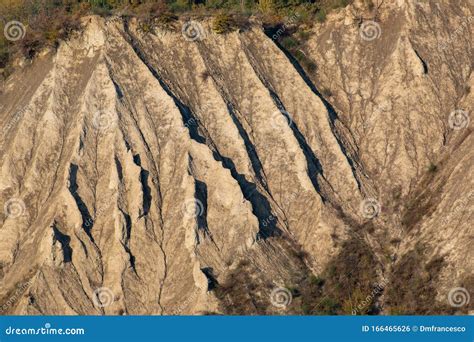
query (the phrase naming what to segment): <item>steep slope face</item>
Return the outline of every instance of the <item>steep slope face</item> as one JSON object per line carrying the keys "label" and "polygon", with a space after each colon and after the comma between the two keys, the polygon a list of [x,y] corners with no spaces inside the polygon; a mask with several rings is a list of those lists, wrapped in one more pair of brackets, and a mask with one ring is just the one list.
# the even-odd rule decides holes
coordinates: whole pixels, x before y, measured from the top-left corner
{"label": "steep slope face", "polygon": [[[350,6],[319,29],[307,45],[309,55],[318,63],[318,71],[314,78],[316,84],[331,94],[327,98],[340,115],[341,120],[351,133],[353,147],[368,177],[377,183],[377,191],[388,194],[399,186],[403,195],[407,194],[414,185],[409,181],[426,171],[426,165],[435,161],[440,151],[454,133],[449,124],[449,115],[456,109],[469,111],[471,103],[461,103],[471,85],[472,59],[473,52],[472,39],[473,5],[467,2],[393,2],[382,7],[377,14],[365,13]],[[363,19],[376,16],[377,22]]]}
{"label": "steep slope face", "polygon": [[[419,307],[425,307],[428,313],[434,314],[440,309],[437,303],[433,303],[433,296],[440,303],[450,303],[453,311],[459,304],[464,310],[473,308],[468,298],[474,284],[473,272],[472,229],[474,191],[472,181],[473,168],[472,131],[469,130],[453,138],[453,144],[438,158],[437,171],[428,173],[423,176],[407,203],[402,215],[402,222],[405,232],[399,247],[400,259],[394,264],[391,276],[392,286],[386,297],[388,306],[393,307],[402,312],[408,310],[412,312],[420,311]],[[417,298],[413,290],[424,285],[423,296]],[[458,293],[458,299],[452,294]]]}
{"label": "steep slope face", "polygon": [[[145,33],[138,22],[88,17],[84,30],[53,53],[46,53],[9,79],[0,96],[0,173],[1,236],[0,249],[2,312],[24,314],[194,314],[209,312],[238,313],[352,313],[378,283],[383,282],[388,290],[371,297],[372,312],[427,312],[425,303],[411,303],[410,282],[399,283],[409,269],[422,275],[412,280],[439,305],[433,305],[434,312],[451,312],[445,301],[448,291],[458,286],[472,289],[472,265],[466,265],[472,234],[472,135],[468,125],[450,120],[449,113],[458,108],[468,113],[473,103],[473,95],[465,90],[472,85],[472,47],[462,42],[472,31],[450,40],[439,58],[431,44],[438,31],[448,32],[454,25],[446,20],[422,21],[427,16],[438,18],[436,6],[401,4],[380,8],[382,34],[379,40],[361,40],[359,26],[351,20],[351,6],[318,27],[305,52],[318,63],[318,74],[308,74],[258,27],[222,35],[211,34],[205,22],[198,38],[159,29],[154,33]],[[473,16],[472,5],[463,4],[439,9],[453,20],[460,14]],[[278,294],[281,286],[296,287],[291,291]],[[459,204],[455,201],[461,187],[464,192]],[[426,171],[430,161],[436,168]]]}
{"label": "steep slope face", "polygon": [[[170,33],[160,41],[153,42],[150,36],[140,36],[135,21],[129,24],[92,18],[82,34],[61,47],[54,56],[42,56],[31,68],[11,79],[2,98],[5,127],[2,154],[2,203],[5,208],[2,224],[2,297],[7,298],[23,281],[28,283],[28,294],[9,309],[21,313],[119,313],[142,314],[186,313],[217,309],[207,289],[230,267],[254,249],[265,248],[254,256],[264,264],[260,267],[267,278],[292,269],[284,250],[264,252],[273,242],[263,243],[271,237],[292,234],[318,257],[313,266],[322,268],[334,249],[325,243],[333,232],[347,227],[331,227],[338,219],[323,211],[323,196],[320,188],[315,158],[306,146],[301,146],[289,126],[280,122],[282,114],[240,47],[237,33],[208,44],[215,50],[224,38],[230,47],[224,56],[231,56],[240,49],[242,93],[237,93],[235,88],[224,88],[229,82],[213,82],[196,79],[211,53],[201,53],[193,42],[186,41],[180,33]],[[188,50],[187,61],[174,57],[174,65],[155,64],[154,43],[170,45],[177,41]],[[20,90],[31,74],[39,78],[26,92]],[[260,92],[254,116],[246,112],[254,105],[253,92]],[[280,271],[278,263],[289,263]],[[184,63],[194,72],[186,73]],[[326,112],[319,102],[322,118]],[[114,304],[103,306],[102,299]],[[259,121],[249,124],[249,117]],[[181,80],[178,75],[190,75]],[[329,140],[331,132],[326,123]]]}
{"label": "steep slope face", "polygon": [[[423,2],[400,1],[385,3],[377,11],[367,12],[360,6],[350,6],[319,27],[305,46],[306,52],[318,65],[317,73],[308,75],[339,115],[338,133],[363,173],[362,182],[367,195],[376,199],[382,210],[375,223],[381,230],[382,241],[393,241],[386,251],[394,261],[386,263],[387,287],[403,287],[400,292],[391,292],[390,306],[398,306],[392,312],[435,312],[440,309],[432,303],[432,297],[436,296],[440,303],[446,303],[450,289],[462,286],[472,292],[472,252],[469,247],[472,243],[472,158],[471,122],[474,99],[472,92],[474,53],[472,44],[474,13],[473,2],[427,1]],[[420,300],[415,289],[428,286],[430,282],[436,283],[426,299]],[[438,263],[438,269],[430,275],[426,267]],[[415,293],[410,299],[405,295],[410,292]],[[421,278],[412,275],[422,273]]]}

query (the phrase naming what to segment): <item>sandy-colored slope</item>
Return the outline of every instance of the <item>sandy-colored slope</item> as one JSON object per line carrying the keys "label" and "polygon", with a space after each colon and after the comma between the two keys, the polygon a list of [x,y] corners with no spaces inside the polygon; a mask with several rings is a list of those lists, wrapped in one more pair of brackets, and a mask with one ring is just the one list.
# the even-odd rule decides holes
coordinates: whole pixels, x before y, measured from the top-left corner
{"label": "sandy-colored slope", "polygon": [[[434,301],[445,304],[448,290],[460,286],[472,289],[472,264],[467,263],[472,242],[473,176],[471,128],[451,129],[448,116],[455,108],[470,112],[474,96],[465,90],[472,85],[472,47],[465,41],[472,31],[449,41],[450,45],[437,52],[436,32],[446,32],[453,24],[448,20],[423,21],[423,16],[438,17],[435,6],[389,4],[381,12],[382,35],[376,41],[361,41],[357,24],[352,19],[352,6],[334,15],[316,29],[304,50],[319,66],[316,74],[307,73],[258,27],[223,35],[212,34],[204,22],[205,40],[188,41],[178,30],[143,33],[137,20],[86,18],[83,32],[60,46],[57,52],[42,54],[30,65],[15,73],[7,82],[0,96],[0,206],[5,209],[0,218],[0,301],[2,312],[24,314],[196,314],[210,312],[245,313],[280,313],[285,311],[270,304],[272,288],[297,284],[301,287],[289,312],[302,314],[309,278],[326,277],[328,287],[336,281],[335,270],[348,269],[360,293],[383,280],[388,289],[375,300],[381,311],[424,312],[424,303],[400,305],[400,297],[409,302],[409,281],[399,287],[407,265],[426,273],[424,280]],[[472,6],[440,5],[451,21],[461,14],[472,16]],[[363,211],[368,198],[375,200],[377,216]],[[320,291],[330,297],[335,292],[325,288]],[[435,312],[448,312],[440,303]],[[370,271],[359,273],[361,264]],[[344,303],[338,310],[350,311]]]}

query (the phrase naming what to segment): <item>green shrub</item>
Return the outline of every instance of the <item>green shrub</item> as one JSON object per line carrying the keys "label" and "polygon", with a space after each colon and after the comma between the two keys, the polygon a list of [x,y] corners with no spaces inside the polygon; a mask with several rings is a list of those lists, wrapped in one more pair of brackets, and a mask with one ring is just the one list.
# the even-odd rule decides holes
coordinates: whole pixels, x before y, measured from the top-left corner
{"label": "green shrub", "polygon": [[299,41],[292,37],[285,37],[281,40],[281,44],[285,49],[290,50],[299,46]]}
{"label": "green shrub", "polygon": [[438,166],[436,164],[432,163],[430,163],[428,167],[428,172],[433,173],[437,172],[438,168]]}
{"label": "green shrub", "polygon": [[[293,28],[304,24],[310,26],[315,19],[321,22],[325,20],[326,14],[330,9],[344,6],[352,1],[346,0],[323,0],[314,2],[303,0],[208,0],[203,4],[196,4],[194,0],[13,0],[0,0],[0,7],[4,21],[17,20],[27,25],[27,33],[24,39],[14,42],[0,42],[0,68],[4,69],[19,52],[28,57],[32,57],[45,46],[57,46],[60,41],[68,37],[71,33],[79,29],[79,17],[93,13],[104,17],[113,14],[124,16],[134,16],[145,22],[141,28],[144,32],[152,32],[155,25],[168,29],[176,29],[176,14],[187,13],[204,16],[215,15],[212,24],[213,31],[220,34],[229,32],[235,29],[247,27],[249,22],[248,18],[252,15],[257,15],[265,26],[286,23]],[[292,53],[309,37],[309,33],[302,32],[298,34],[299,42],[287,38],[283,44]],[[316,70],[316,65],[310,60],[302,56],[295,56],[308,71]],[[216,14],[220,9],[225,11]]]}
{"label": "green shrub", "polygon": [[[326,269],[322,274],[324,278],[316,277],[310,277],[309,287],[313,289],[306,296],[305,301],[311,308],[311,314],[324,314],[328,315],[341,314],[350,314],[352,310],[366,298],[373,291],[373,283],[377,278],[376,272],[373,266],[376,264],[374,256],[369,250],[367,244],[356,236],[344,242],[340,254],[330,261]],[[363,308],[363,312],[369,312],[372,308],[372,300]]]}
{"label": "green shrub", "polygon": [[326,10],[322,9],[316,13],[316,14],[315,18],[317,22],[321,23],[325,22],[327,14],[326,15]]}
{"label": "green shrub", "polygon": [[293,52],[294,57],[296,58],[301,65],[307,72],[312,73],[316,72],[317,68],[317,65],[300,50],[298,50]]}
{"label": "green shrub", "polygon": [[414,249],[405,254],[399,262],[392,269],[389,281],[390,285],[385,294],[385,306],[389,314],[417,315],[450,314],[451,307],[447,306],[447,303],[441,303],[436,301],[436,287],[441,271],[445,265],[445,260],[441,257],[435,258],[431,260],[427,260],[425,253],[427,246],[416,245]]}
{"label": "green shrub", "polygon": [[[9,51],[6,40],[3,35],[1,36],[0,37],[0,68],[5,68],[9,58]],[[3,32],[3,27],[0,26],[1,32]]]}
{"label": "green shrub", "polygon": [[333,0],[331,6],[329,6],[333,9],[341,8],[345,7],[351,3],[353,1],[349,0]]}
{"label": "green shrub", "polygon": [[310,283],[313,285],[320,286],[324,285],[324,279],[314,275],[311,275],[310,278]]}
{"label": "green shrub", "polygon": [[222,0],[209,0],[207,1],[206,2],[206,8],[213,9],[218,9],[222,8],[225,4],[226,1]]}
{"label": "green shrub", "polygon": [[298,31],[298,36],[300,41],[306,41],[311,37],[312,33],[308,31],[304,31],[300,30],[302,31]]}
{"label": "green shrub", "polygon": [[235,28],[235,23],[233,19],[230,15],[223,13],[219,13],[218,15],[214,17],[212,21],[211,26],[212,31],[218,34],[222,34],[230,32],[234,30]]}
{"label": "green shrub", "polygon": [[156,16],[156,19],[158,23],[166,25],[172,23],[174,23],[178,18],[177,16],[169,12],[163,12]]}
{"label": "green shrub", "polygon": [[155,33],[154,32],[154,27],[153,22],[149,20],[144,20],[146,21],[140,21],[138,25],[138,30],[143,34]]}
{"label": "green shrub", "polygon": [[151,20],[153,24],[163,29],[168,30],[173,30],[176,28],[178,17],[174,14],[170,12],[166,11],[164,11],[153,17]]}
{"label": "green shrub", "polygon": [[340,305],[338,301],[338,300],[328,297],[324,297],[317,307],[316,310],[319,314],[326,315],[336,315],[341,306]]}
{"label": "green shrub", "polygon": [[191,6],[188,0],[178,0],[169,3],[170,10],[176,12],[183,12],[191,9]]}

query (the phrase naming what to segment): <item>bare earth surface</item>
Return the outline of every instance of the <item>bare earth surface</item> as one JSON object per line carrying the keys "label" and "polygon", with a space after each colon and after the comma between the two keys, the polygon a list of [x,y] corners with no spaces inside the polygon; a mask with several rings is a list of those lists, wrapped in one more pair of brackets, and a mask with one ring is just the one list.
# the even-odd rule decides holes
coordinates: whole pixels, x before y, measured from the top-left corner
{"label": "bare earth surface", "polygon": [[137,20],[86,18],[83,31],[60,46],[57,52],[46,52],[12,75],[4,85],[0,97],[0,299],[2,314],[253,314],[396,314],[465,314],[473,311],[474,138],[472,134],[474,95],[474,5],[467,1],[390,1],[381,8],[373,39],[357,21],[359,11],[354,5],[329,16],[325,23],[317,25],[302,52],[317,64],[316,72],[308,72],[257,25],[245,31],[216,35],[203,22],[203,36],[193,41],[184,38],[180,30],[143,33]]}

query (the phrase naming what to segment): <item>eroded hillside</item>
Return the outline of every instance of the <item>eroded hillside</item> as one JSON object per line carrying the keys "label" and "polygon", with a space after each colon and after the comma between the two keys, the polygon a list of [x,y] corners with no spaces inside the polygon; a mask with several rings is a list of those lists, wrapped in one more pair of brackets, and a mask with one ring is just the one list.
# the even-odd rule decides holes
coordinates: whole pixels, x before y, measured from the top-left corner
{"label": "eroded hillside", "polygon": [[199,31],[164,30],[144,31],[137,19],[86,18],[83,30],[53,52],[46,52],[8,78],[0,96],[0,206],[5,209],[0,216],[0,301],[3,313],[28,314],[269,314],[466,313],[473,308],[469,296],[473,289],[472,220],[474,201],[472,115],[474,6],[468,2],[400,1],[383,4],[375,14],[351,5],[328,17],[327,22],[317,25],[300,51],[318,66],[312,73],[257,24],[223,35],[213,33],[206,21],[198,24]]}

